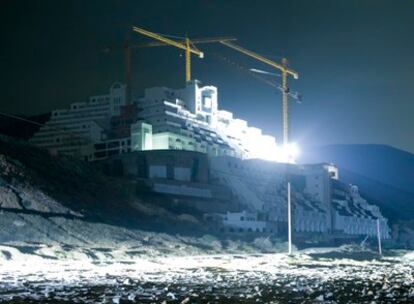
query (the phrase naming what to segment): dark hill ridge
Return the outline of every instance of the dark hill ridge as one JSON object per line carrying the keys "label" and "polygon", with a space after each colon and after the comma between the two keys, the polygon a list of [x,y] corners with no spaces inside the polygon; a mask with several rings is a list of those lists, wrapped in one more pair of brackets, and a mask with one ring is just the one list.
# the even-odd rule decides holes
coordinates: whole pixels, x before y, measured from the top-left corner
{"label": "dark hill ridge", "polygon": [[307,150],[301,161],[302,163],[323,162],[331,162],[335,164],[339,167],[382,183],[408,192],[414,192],[414,154],[394,148],[394,147],[383,145],[333,145],[329,146],[317,147]]}
{"label": "dark hill ridge", "polygon": [[393,222],[401,220],[412,220],[414,217],[414,155],[410,153],[389,146],[381,145],[334,145],[330,146],[318,147],[307,150],[305,155],[301,158],[301,163],[330,162],[338,166],[340,179],[345,182],[355,184],[358,186],[362,195],[373,203],[378,204],[385,215]]}
{"label": "dark hill ridge", "polygon": [[414,193],[406,191],[399,188],[384,184],[373,179],[344,169],[341,169],[341,180],[357,185],[360,190],[362,196],[364,197],[372,203],[378,205],[381,209],[384,215],[393,222],[400,220],[410,220],[414,218]]}

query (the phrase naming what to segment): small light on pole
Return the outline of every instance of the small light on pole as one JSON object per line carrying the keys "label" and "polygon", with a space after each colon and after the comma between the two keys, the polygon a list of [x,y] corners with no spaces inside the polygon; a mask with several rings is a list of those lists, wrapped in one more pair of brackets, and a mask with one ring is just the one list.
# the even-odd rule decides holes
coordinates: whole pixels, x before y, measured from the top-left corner
{"label": "small light on pole", "polygon": [[378,244],[378,250],[380,257],[382,254],[382,250],[381,239],[380,226],[380,222],[378,217],[376,223],[377,228],[377,232]]}
{"label": "small light on pole", "polygon": [[291,184],[289,180],[288,179],[287,187],[287,191],[288,209],[288,254],[291,255],[292,255],[292,233],[291,229],[292,225],[291,214]]}

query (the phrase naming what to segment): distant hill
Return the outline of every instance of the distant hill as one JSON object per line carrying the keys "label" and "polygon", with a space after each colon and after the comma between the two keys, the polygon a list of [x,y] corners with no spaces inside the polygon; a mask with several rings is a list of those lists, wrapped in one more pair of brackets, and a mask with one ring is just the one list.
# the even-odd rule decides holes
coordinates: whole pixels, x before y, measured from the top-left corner
{"label": "distant hill", "polygon": [[344,182],[356,184],[359,188],[364,197],[380,206],[384,214],[393,221],[402,220],[409,220],[414,218],[414,155],[410,153],[389,146],[381,145],[332,145],[330,146],[316,147],[306,151],[306,155],[303,155],[300,161],[302,163],[328,162],[333,163],[340,169],[339,176]]}

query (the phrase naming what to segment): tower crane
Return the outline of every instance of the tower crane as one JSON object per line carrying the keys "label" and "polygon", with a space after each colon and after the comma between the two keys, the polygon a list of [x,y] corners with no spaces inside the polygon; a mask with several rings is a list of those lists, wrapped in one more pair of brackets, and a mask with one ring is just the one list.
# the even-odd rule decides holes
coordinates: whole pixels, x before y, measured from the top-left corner
{"label": "tower crane", "polygon": [[185,78],[186,82],[191,81],[191,54],[197,55],[200,59],[204,57],[204,53],[199,50],[195,45],[201,43],[217,43],[223,41],[233,41],[237,39],[230,37],[203,38],[191,40],[187,37],[182,41],[180,40],[174,40],[157,33],[151,32],[142,28],[136,27],[138,26],[133,26],[132,29],[133,31],[148,37],[155,39],[157,41],[145,44],[139,45],[136,47],[146,47],[165,46],[167,45],[176,47],[185,51],[185,72],[186,70]]}
{"label": "tower crane", "polygon": [[127,103],[130,103],[132,98],[131,88],[132,86],[132,72],[131,68],[132,56],[132,50],[139,48],[155,47],[166,46],[172,45],[166,41],[173,41],[176,47],[175,43],[180,44],[180,48],[182,49],[182,46],[185,46],[186,56],[186,81],[191,80],[191,47],[197,44],[218,43],[222,41],[234,41],[238,39],[231,37],[219,37],[201,38],[197,38],[189,40],[188,38],[181,41],[176,41],[165,37],[159,34],[153,33],[137,27],[133,27],[133,30],[146,36],[150,33],[152,38],[156,39],[156,41],[147,42],[145,43],[131,44],[130,40],[126,37],[124,44],[121,46],[110,46],[103,49],[104,52],[108,52],[113,50],[122,49],[124,53],[124,66],[126,89],[126,95]]}
{"label": "tower crane", "polygon": [[282,63],[277,63],[262,56],[252,51],[246,49],[231,42],[227,41],[220,41],[220,43],[226,46],[242,53],[259,61],[269,65],[275,68],[281,72],[282,80],[282,93],[283,115],[283,141],[284,145],[288,145],[288,135],[289,137],[288,128],[288,101],[289,89],[287,81],[288,76],[292,76],[297,80],[299,76],[297,72],[289,68],[288,67],[288,63],[286,58],[282,58]]}

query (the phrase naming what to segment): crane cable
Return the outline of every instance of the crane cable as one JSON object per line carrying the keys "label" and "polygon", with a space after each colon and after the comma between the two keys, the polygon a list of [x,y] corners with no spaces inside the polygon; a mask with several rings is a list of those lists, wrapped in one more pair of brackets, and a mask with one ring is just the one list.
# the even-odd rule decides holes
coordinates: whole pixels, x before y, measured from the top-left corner
{"label": "crane cable", "polygon": [[47,125],[48,124],[43,124],[32,120],[8,113],[0,112],[0,115],[6,117],[18,120],[24,121],[28,123],[35,124],[33,125],[41,126],[53,129],[60,131],[64,131],[63,132],[68,134],[72,137],[74,138],[78,138],[80,141],[79,142],[81,145],[82,141],[81,140],[86,140],[87,143],[91,143],[91,142],[90,138],[84,137],[82,137],[73,133],[72,132],[60,127]]}
{"label": "crane cable", "polygon": [[[250,75],[254,78],[280,91],[284,91],[281,85],[277,83],[273,82],[266,78],[255,73],[249,69],[239,63],[235,62],[224,56],[220,54],[215,52],[214,54],[213,52],[213,57],[214,57],[238,69],[238,70]],[[288,95],[295,99],[298,103],[301,103],[301,99],[302,99],[301,95],[297,92],[288,92]]]}
{"label": "crane cable", "polygon": [[226,63],[238,69],[238,70],[250,75],[258,80],[275,88],[279,89],[281,85],[276,84],[273,82],[269,80],[264,77],[252,72],[248,69],[242,65],[229,59],[229,58],[222,55],[218,53],[213,53],[213,56],[221,61]]}

